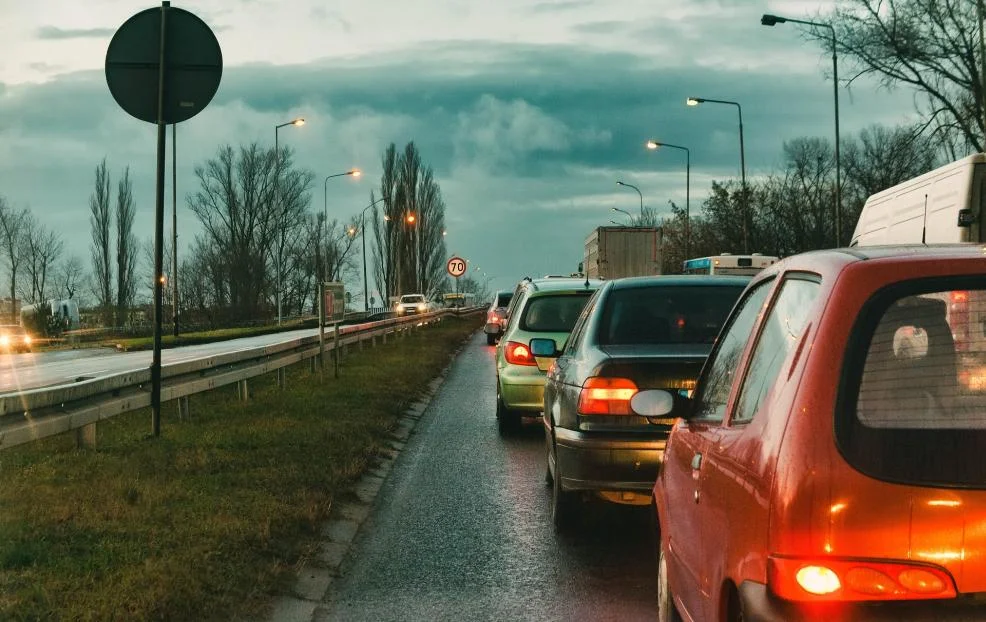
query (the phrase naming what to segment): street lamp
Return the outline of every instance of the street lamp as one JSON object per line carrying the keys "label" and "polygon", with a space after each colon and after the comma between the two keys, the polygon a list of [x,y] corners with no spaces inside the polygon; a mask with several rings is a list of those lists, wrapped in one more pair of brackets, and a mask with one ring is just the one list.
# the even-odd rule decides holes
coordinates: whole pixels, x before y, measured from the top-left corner
{"label": "street lamp", "polygon": [[368,282],[367,271],[365,223],[365,212],[386,198],[382,197],[367,205],[362,211],[360,217],[360,227],[363,238],[362,244],[364,287],[364,312],[368,313],[369,308],[368,303]]}
{"label": "street lamp", "polygon": [[[281,159],[281,155],[279,149],[279,139],[278,132],[282,127],[291,126],[299,127],[305,125],[305,119],[300,117],[285,123],[275,125],[275,156],[276,160],[275,167],[275,199],[278,203],[279,209],[283,209],[279,192]],[[281,325],[282,319],[282,297],[281,292],[282,282],[282,258],[284,241],[283,240],[283,225],[278,233],[279,239],[277,258],[277,283],[276,287],[278,314],[278,325]],[[283,215],[279,213],[278,216]]]}
{"label": "street lamp", "polygon": [[687,259],[690,255],[690,154],[690,150],[685,147],[661,142],[654,140],[649,140],[646,144],[647,148],[651,150],[656,150],[661,147],[664,147],[682,150],[686,153],[686,206],[685,241],[685,258]]}
{"label": "street lamp", "polygon": [[325,178],[323,185],[323,211],[327,221],[327,183],[329,179],[346,176],[351,176],[357,180],[363,173],[357,168],[353,168],[346,172],[329,175]]}
{"label": "street lamp", "polygon": [[742,110],[741,106],[738,102],[703,98],[690,97],[685,101],[688,106],[696,106],[702,103],[715,103],[736,106],[739,114],[739,134],[740,146],[743,205],[742,209],[744,248],[744,252],[749,253],[749,215],[745,165],[745,153],[742,114]]}
{"label": "street lamp", "polygon": [[641,223],[642,225],[644,215],[643,202],[642,195],[640,191],[636,186],[629,184],[623,182],[618,180],[616,183],[621,186],[631,188],[635,190],[638,194],[640,198]]}
{"label": "street lamp", "polygon": [[768,14],[763,14],[761,20],[762,25],[772,27],[777,24],[781,24],[789,22],[806,25],[817,28],[828,28],[831,32],[833,72],[834,111],[835,119],[835,158],[836,174],[835,209],[835,237],[836,247],[841,247],[841,178],[840,155],[839,108],[837,58],[837,44],[835,28],[830,24],[789,18]]}
{"label": "street lamp", "polygon": [[415,238],[415,279],[416,289],[419,293],[423,293],[421,290],[420,259],[420,241],[419,228],[417,225],[417,217],[413,212],[409,212],[405,218],[407,224],[414,228]]}
{"label": "street lamp", "polygon": [[[628,212],[622,209],[618,208],[614,207],[611,207],[612,212],[613,211],[619,212],[629,217],[632,225],[632,222],[633,216]],[[619,224],[622,226],[620,222],[615,224]],[[610,221],[613,222],[615,221]]]}

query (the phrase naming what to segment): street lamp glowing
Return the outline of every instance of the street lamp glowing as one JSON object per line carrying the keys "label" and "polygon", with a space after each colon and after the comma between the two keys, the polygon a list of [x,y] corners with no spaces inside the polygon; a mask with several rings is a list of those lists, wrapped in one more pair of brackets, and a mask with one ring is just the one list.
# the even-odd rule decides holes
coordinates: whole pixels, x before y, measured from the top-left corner
{"label": "street lamp glowing", "polygon": [[351,170],[347,173],[347,174],[355,178],[357,178],[361,177],[362,173],[361,169],[355,168]]}
{"label": "street lamp glowing", "polygon": [[652,150],[656,150],[660,146],[659,142],[653,140],[649,140],[646,144],[646,148]]}
{"label": "street lamp glowing", "polygon": [[305,123],[305,119],[299,117],[291,122],[292,125],[297,126],[303,126]]}
{"label": "street lamp glowing", "polygon": [[414,224],[416,220],[416,218],[415,214],[411,213],[409,213],[406,218],[406,222],[409,224]]}
{"label": "street lamp glowing", "polygon": [[688,97],[685,103],[689,106],[696,106],[703,102],[704,100],[700,98]]}
{"label": "street lamp glowing", "polygon": [[443,237],[446,236],[447,236],[447,230],[443,230],[442,233]]}

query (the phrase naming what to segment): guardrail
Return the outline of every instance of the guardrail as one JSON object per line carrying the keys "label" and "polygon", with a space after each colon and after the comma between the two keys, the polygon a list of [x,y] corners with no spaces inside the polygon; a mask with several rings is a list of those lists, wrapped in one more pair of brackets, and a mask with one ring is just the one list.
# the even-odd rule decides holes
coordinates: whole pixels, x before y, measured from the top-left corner
{"label": "guardrail", "polygon": [[[79,444],[94,444],[96,422],[150,405],[150,369],[120,373],[75,383],[36,389],[0,396],[0,450],[74,430],[80,431]],[[241,399],[248,398],[247,379],[277,371],[279,384],[283,385],[283,368],[310,359],[314,365],[320,354],[334,350],[336,335],[326,330],[327,339],[321,346],[318,334],[251,349],[228,352],[166,365],[162,369],[161,402],[179,400],[179,413],[188,413],[187,398],[191,395],[239,382]],[[467,309],[441,310],[435,312],[338,327],[338,345],[343,348],[381,337],[385,343],[388,335],[409,330],[419,323],[429,323],[447,316],[467,315],[483,311],[482,306]]]}

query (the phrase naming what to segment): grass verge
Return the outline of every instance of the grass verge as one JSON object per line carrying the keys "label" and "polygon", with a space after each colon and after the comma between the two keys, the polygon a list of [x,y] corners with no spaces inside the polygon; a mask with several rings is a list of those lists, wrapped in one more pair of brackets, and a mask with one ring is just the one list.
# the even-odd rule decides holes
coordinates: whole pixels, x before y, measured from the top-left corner
{"label": "grass verge", "polygon": [[139,411],[99,423],[97,450],[76,450],[71,433],[0,453],[0,620],[145,620],[256,619],[292,575],[291,569],[313,552],[319,528],[334,500],[371,464],[403,410],[448,363],[451,353],[480,325],[481,317],[447,318],[438,325],[415,331],[410,337],[346,357],[338,381],[327,368],[324,377],[309,373],[307,363],[288,369],[286,390],[279,390],[273,377],[252,379],[250,403],[237,402],[233,386],[192,397],[192,420],[176,421],[174,404],[165,405],[161,438],[149,439],[150,411]]}

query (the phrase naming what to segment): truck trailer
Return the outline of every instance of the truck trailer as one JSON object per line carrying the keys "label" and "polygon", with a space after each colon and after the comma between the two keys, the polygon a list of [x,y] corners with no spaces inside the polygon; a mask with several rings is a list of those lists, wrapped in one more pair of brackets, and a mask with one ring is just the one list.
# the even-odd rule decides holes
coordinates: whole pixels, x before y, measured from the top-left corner
{"label": "truck trailer", "polygon": [[661,258],[662,230],[658,227],[637,227],[607,226],[595,228],[585,240],[583,269],[587,278],[615,279],[627,277],[661,275]]}

